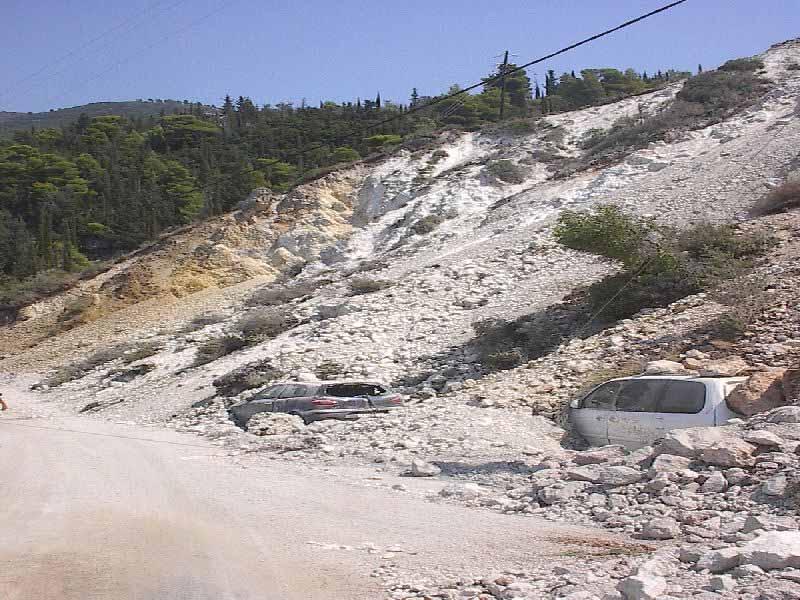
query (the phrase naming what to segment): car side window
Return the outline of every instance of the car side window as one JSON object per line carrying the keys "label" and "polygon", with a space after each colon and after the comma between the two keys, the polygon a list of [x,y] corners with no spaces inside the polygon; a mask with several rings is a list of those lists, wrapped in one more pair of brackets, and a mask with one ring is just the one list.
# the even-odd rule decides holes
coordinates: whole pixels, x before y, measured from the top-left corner
{"label": "car side window", "polygon": [[270,399],[277,398],[283,386],[275,385],[276,386],[271,386],[265,389],[260,395],[261,398]]}
{"label": "car side window", "polygon": [[617,393],[620,387],[620,382],[616,381],[611,381],[600,386],[593,391],[584,398],[581,403],[581,408],[600,410],[613,410],[614,402]]}
{"label": "car side window", "polygon": [[658,412],[658,408],[659,400],[666,386],[667,380],[657,380],[638,379],[624,381],[616,400],[615,410],[623,412]]}
{"label": "car side window", "polygon": [[293,398],[298,397],[302,395],[303,386],[290,384],[284,386],[279,395],[280,399]]}
{"label": "car side window", "polygon": [[658,412],[667,413],[696,414],[702,411],[705,405],[706,397],[706,386],[699,382],[694,382],[673,380],[669,381],[658,405]]}

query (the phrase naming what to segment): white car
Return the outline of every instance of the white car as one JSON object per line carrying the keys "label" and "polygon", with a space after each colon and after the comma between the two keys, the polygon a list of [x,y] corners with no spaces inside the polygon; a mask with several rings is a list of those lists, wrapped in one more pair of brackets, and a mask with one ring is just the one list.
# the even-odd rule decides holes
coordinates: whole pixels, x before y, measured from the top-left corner
{"label": "white car", "polygon": [[581,398],[574,400],[570,403],[570,420],[575,430],[592,445],[620,444],[632,449],[645,446],[664,436],[670,430],[683,428],[724,425],[729,419],[742,417],[727,406],[726,398],[736,386],[745,381],[747,377],[718,378],[664,375],[660,376],[639,376],[614,379],[600,385]]}

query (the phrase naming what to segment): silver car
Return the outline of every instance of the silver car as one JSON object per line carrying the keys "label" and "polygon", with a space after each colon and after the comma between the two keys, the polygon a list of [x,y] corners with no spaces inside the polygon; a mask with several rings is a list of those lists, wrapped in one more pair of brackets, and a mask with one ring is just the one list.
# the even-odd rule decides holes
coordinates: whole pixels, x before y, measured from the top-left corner
{"label": "silver car", "polygon": [[584,397],[571,401],[569,417],[574,429],[592,445],[621,444],[628,448],[633,449],[649,445],[670,430],[683,428],[724,425],[729,419],[742,417],[727,406],[726,398],[736,386],[745,381],[746,377],[718,378],[664,375],[628,377],[610,380],[595,388]]}
{"label": "silver car", "polygon": [[355,419],[360,415],[373,413],[383,413],[402,406],[403,398],[380,383],[368,381],[327,381],[323,382],[287,382],[271,385],[247,400],[229,407],[229,416],[239,426],[245,428],[249,420],[254,414],[262,412],[280,412],[300,416],[306,423],[323,419]]}

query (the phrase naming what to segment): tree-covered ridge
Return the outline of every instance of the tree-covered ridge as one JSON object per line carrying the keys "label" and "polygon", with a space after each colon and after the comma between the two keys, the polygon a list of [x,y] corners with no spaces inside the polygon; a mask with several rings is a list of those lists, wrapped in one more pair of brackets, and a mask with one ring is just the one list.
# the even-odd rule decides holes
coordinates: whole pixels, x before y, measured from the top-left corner
{"label": "tree-covered ridge", "polygon": [[[409,139],[429,136],[442,127],[472,129],[499,120],[501,89],[497,71],[485,79],[482,92],[447,98],[426,108],[436,97],[422,97],[414,89],[407,105],[376,99],[343,103],[321,102],[318,106],[285,104],[258,106],[247,97],[226,98],[222,108],[210,110],[199,104],[185,103],[182,114],[140,116],[133,119],[115,115],[92,117],[83,115],[65,127],[17,131],[9,142],[0,144],[0,279],[0,288],[16,288],[16,283],[46,270],[76,271],[87,266],[89,260],[104,259],[133,249],[168,228],[229,210],[255,187],[268,187],[281,193],[321,169],[353,161]],[[649,76],[609,69],[588,69],[577,75],[564,73],[560,78],[549,72],[544,91],[521,70],[506,76],[506,117],[528,117],[577,108],[653,89],[683,74]]]}

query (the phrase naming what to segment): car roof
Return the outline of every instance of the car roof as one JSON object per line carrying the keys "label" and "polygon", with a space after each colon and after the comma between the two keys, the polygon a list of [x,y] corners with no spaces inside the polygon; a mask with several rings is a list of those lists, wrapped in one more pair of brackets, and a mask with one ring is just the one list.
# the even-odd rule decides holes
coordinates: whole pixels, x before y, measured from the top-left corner
{"label": "car roof", "polygon": [[643,375],[624,377],[611,379],[607,381],[634,380],[638,380],[642,379],[649,380],[675,380],[705,382],[711,381],[730,382],[739,382],[744,381],[748,378],[745,376],[706,376],[684,375],[666,374],[664,375]]}
{"label": "car roof", "polygon": [[386,384],[382,382],[371,380],[327,380],[323,381],[282,381],[274,382],[267,387],[271,387],[277,385],[353,385],[357,384],[360,385],[377,385],[386,387]]}

